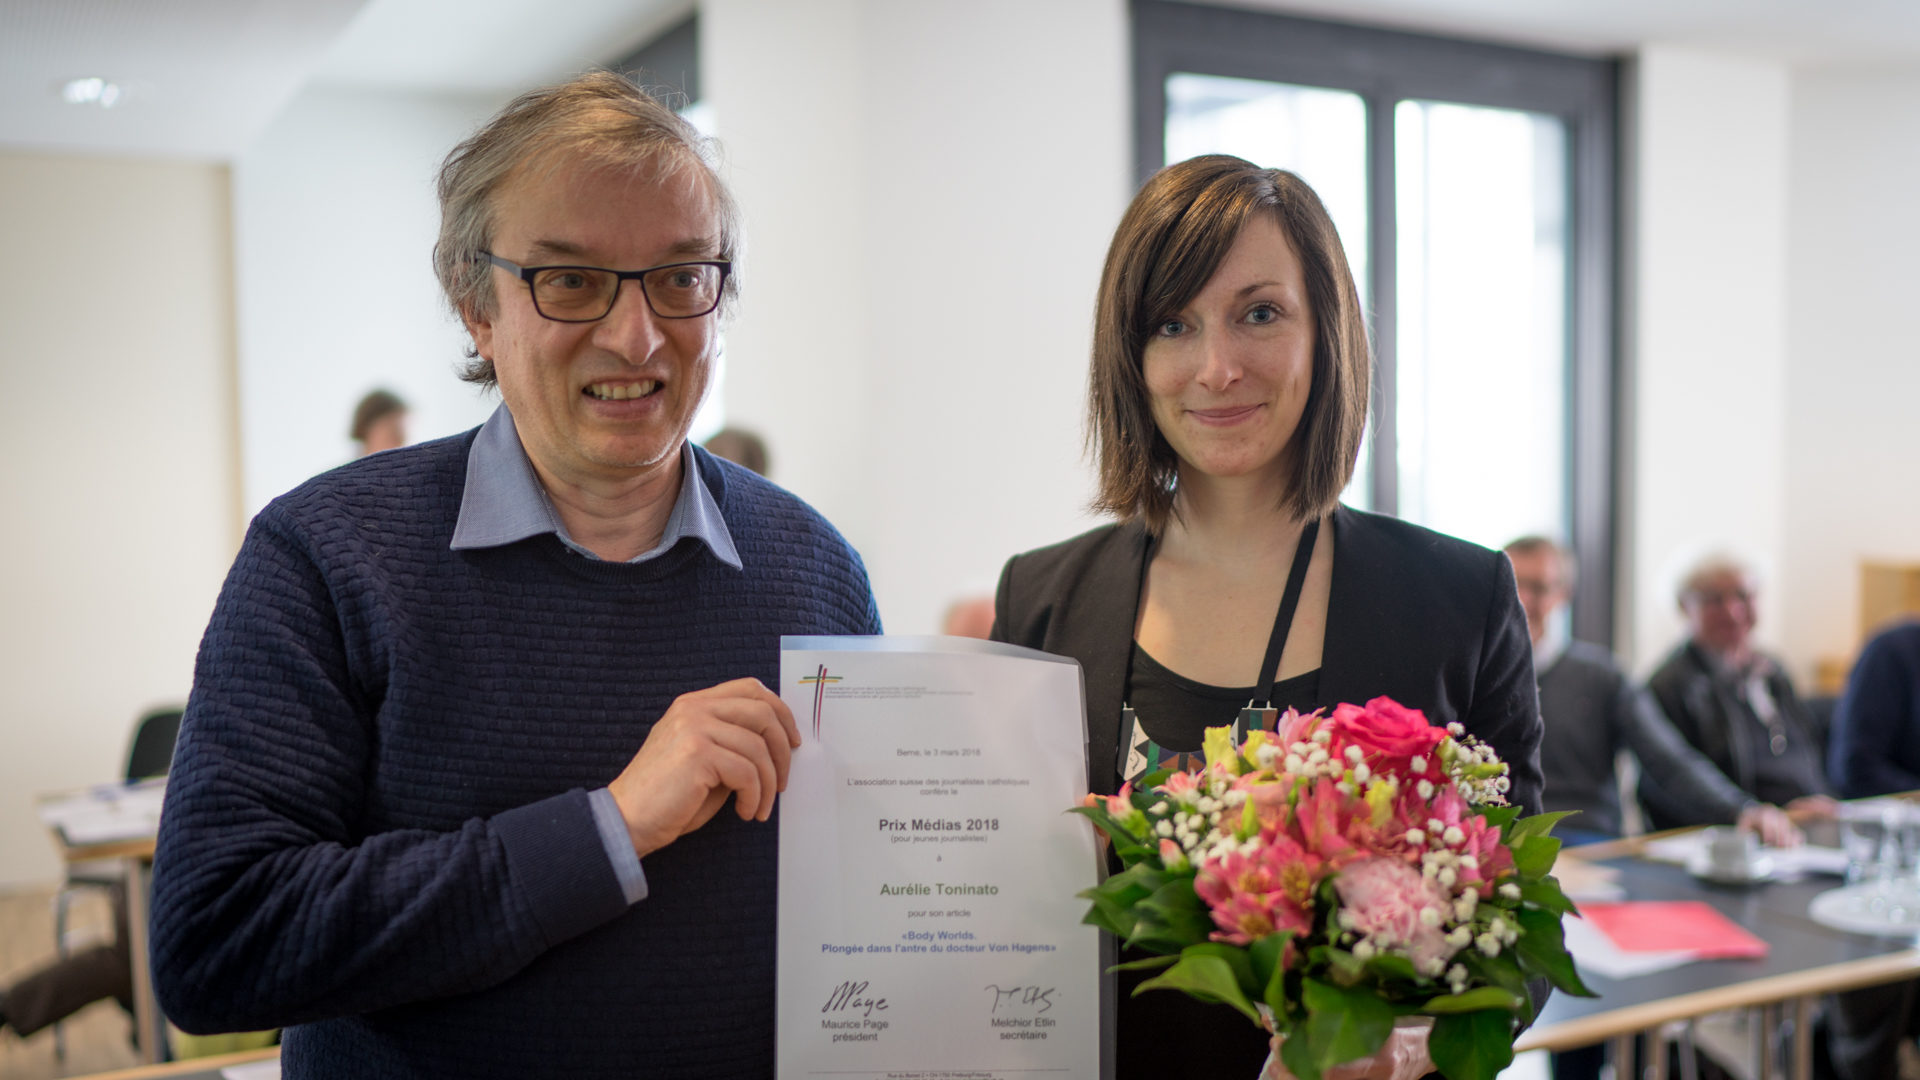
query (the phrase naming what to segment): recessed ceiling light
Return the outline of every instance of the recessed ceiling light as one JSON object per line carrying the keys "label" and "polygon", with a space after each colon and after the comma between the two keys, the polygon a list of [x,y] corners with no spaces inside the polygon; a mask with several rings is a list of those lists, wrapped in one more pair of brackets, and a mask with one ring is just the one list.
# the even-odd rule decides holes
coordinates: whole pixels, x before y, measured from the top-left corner
{"label": "recessed ceiling light", "polygon": [[66,102],[76,105],[91,105],[103,108],[112,108],[122,100],[124,92],[120,84],[98,77],[84,77],[68,81],[61,89],[61,96]]}

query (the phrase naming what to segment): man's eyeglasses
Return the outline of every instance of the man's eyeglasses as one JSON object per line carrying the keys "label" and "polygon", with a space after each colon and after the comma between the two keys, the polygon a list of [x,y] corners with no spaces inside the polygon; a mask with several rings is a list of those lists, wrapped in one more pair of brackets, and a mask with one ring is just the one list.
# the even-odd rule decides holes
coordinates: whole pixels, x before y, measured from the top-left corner
{"label": "man's eyeglasses", "polygon": [[537,314],[552,321],[575,323],[598,321],[610,313],[624,281],[637,280],[644,298],[653,314],[662,319],[687,319],[707,315],[718,307],[731,266],[729,261],[688,261],[629,271],[583,266],[545,266],[523,267],[488,252],[480,252],[489,262],[516,275],[528,285]]}

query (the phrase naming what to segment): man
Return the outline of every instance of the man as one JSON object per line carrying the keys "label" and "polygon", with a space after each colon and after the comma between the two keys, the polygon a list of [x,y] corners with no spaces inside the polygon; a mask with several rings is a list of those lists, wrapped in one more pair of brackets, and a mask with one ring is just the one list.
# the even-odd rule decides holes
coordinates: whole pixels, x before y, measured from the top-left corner
{"label": "man", "polygon": [[1621,749],[1631,750],[1646,781],[1671,794],[1676,803],[1686,807],[1695,824],[1732,823],[1760,833],[1769,844],[1784,845],[1798,842],[1798,831],[1778,808],[1757,803],[1682,739],[1655,705],[1632,687],[1607,650],[1589,643],[1569,640],[1554,618],[1570,599],[1578,570],[1572,553],[1546,537],[1528,535],[1506,545],[1531,633],[1544,729],[1541,751],[1545,809],[1580,811],[1556,831],[1570,839],[1597,840],[1620,835],[1623,823],[1614,763]]}
{"label": "man", "polygon": [[356,405],[350,427],[350,436],[357,446],[356,456],[363,456],[407,445],[406,422],[409,410],[403,399],[386,389],[376,389],[365,395]]}
{"label": "man", "polygon": [[209,625],[172,773],[155,866],[154,971],[164,1011],[189,1032],[287,1025],[283,1065],[288,1077],[769,1076],[773,1069],[774,806],[799,730],[774,692],[780,634],[879,633],[879,620],[860,558],[822,518],[788,494],[687,444],[686,431],[707,388],[736,245],[735,207],[689,125],[615,75],[602,72],[521,96],[448,157],[439,177],[442,224],[434,265],[473,341],[468,379],[497,386],[505,404],[476,432],[360,459],[275,501],[254,521]]}
{"label": "man", "polygon": [[1903,622],[1881,631],[1866,645],[1854,667],[1835,713],[1828,775],[1840,795],[1854,799],[1920,789],[1920,622]]}
{"label": "man", "polygon": [[[1822,769],[1822,742],[1779,663],[1754,648],[1752,633],[1757,620],[1755,576],[1742,564],[1726,556],[1711,556],[1696,564],[1683,579],[1676,598],[1690,629],[1689,639],[1671,653],[1649,679],[1647,687],[1680,734],[1753,799],[1783,806],[1797,821],[1831,818],[1835,810]],[[1702,823],[1684,800],[1645,777],[1639,789],[1653,826],[1661,828]]]}

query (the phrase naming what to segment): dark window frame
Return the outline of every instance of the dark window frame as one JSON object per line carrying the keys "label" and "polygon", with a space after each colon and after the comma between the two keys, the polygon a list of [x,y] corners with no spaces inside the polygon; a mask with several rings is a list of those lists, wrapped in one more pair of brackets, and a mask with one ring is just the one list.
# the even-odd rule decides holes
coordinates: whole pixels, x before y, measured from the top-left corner
{"label": "dark window frame", "polygon": [[1325,87],[1358,93],[1366,103],[1368,135],[1370,297],[1376,373],[1373,413],[1372,493],[1374,509],[1392,515],[1398,507],[1395,419],[1396,257],[1393,106],[1402,99],[1426,99],[1553,114],[1567,123],[1571,215],[1567,329],[1568,521],[1566,538],[1582,566],[1572,604],[1574,637],[1611,646],[1614,634],[1618,468],[1617,166],[1619,61],[1583,57],[1438,36],[1163,0],[1132,0],[1132,27],[1137,181],[1163,167],[1167,77],[1183,72]]}
{"label": "dark window frame", "polygon": [[[701,100],[699,49],[699,15],[695,12],[612,65],[612,69],[631,78],[643,89],[666,101],[673,108],[681,110]],[[672,95],[681,95],[679,100],[670,100]]]}

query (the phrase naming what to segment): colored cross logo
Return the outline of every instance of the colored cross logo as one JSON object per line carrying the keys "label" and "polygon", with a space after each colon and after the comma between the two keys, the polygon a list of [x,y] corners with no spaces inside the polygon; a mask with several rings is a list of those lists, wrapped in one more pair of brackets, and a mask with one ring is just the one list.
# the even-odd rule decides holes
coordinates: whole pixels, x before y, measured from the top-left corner
{"label": "colored cross logo", "polygon": [[815,676],[804,677],[799,680],[801,684],[813,684],[815,689],[812,727],[814,738],[819,739],[821,728],[821,717],[825,688],[827,684],[841,682],[843,677],[829,675],[825,666],[820,665]]}

